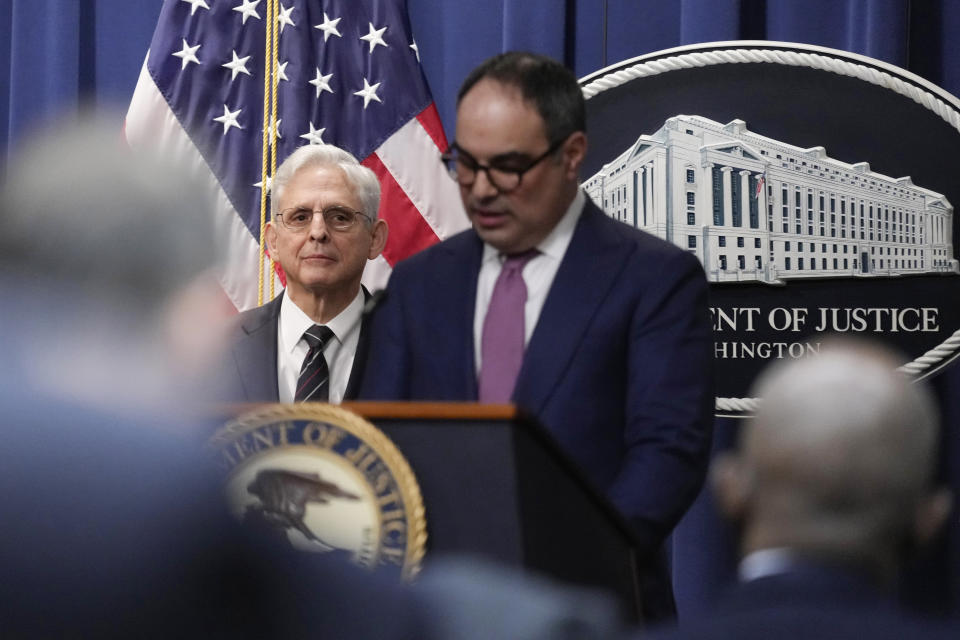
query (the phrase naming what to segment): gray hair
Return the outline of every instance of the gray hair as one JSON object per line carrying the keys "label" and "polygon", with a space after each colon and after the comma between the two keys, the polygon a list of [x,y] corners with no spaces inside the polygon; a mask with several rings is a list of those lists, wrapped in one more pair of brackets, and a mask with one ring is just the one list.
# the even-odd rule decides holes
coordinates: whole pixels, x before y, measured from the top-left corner
{"label": "gray hair", "polygon": [[276,218],[282,191],[297,172],[303,167],[336,167],[343,171],[348,182],[361,202],[364,213],[374,220],[377,218],[380,199],[380,185],[375,173],[358,162],[355,157],[348,152],[333,145],[323,144],[319,145],[306,145],[299,148],[286,158],[277,169],[271,183],[271,217]]}
{"label": "gray hair", "polygon": [[212,200],[187,171],[155,156],[131,149],[124,140],[116,117],[108,120],[81,119],[80,124],[63,125],[30,139],[15,153],[16,162],[9,164],[0,203],[0,270],[12,275],[61,283],[75,295],[93,294],[134,303],[146,314],[201,273],[219,264],[211,213]]}
{"label": "gray hair", "polygon": [[768,503],[789,509],[791,529],[810,542],[827,534],[838,548],[842,538],[847,548],[856,541],[888,539],[906,527],[919,500],[931,489],[938,443],[939,416],[931,393],[922,382],[913,383],[895,368],[905,360],[872,343],[836,338],[823,342],[820,354],[772,368],[757,383],[754,390],[764,402],[742,435],[745,456],[753,467],[757,488],[772,497]]}
{"label": "gray hair", "polygon": [[212,184],[200,185],[184,166],[131,148],[123,138],[120,114],[100,122],[85,118],[48,130],[17,150],[0,197],[0,291],[9,302],[0,313],[0,329],[6,338],[4,355],[30,386],[51,393],[126,411],[148,408],[161,414],[185,409],[216,391],[212,369],[218,361],[223,331],[216,316],[222,302],[213,277],[221,266],[214,230]]}

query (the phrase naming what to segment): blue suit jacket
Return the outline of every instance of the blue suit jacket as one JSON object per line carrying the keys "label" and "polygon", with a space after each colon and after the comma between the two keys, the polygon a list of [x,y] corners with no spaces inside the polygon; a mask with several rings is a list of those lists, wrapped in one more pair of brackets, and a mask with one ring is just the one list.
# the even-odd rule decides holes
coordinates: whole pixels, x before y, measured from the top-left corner
{"label": "blue suit jacket", "polygon": [[862,638],[877,640],[915,638],[957,638],[958,626],[949,626],[947,622],[920,618],[901,609],[892,595],[884,592],[862,575],[842,568],[802,564],[787,572],[738,584],[727,591],[708,614],[699,619],[684,619],[678,628],[642,635],[643,639],[672,640],[708,640],[733,637],[739,640],[757,640],[773,638],[780,640],[818,640]]}
{"label": "blue suit jacket", "polygon": [[[221,386],[225,401],[236,402],[279,402],[277,364],[277,340],[279,316],[283,293],[271,301],[259,307],[245,311],[238,315],[229,340],[230,350],[222,374]],[[359,329],[360,333],[357,349],[344,397],[351,400],[357,395],[367,351],[367,318],[365,315]],[[365,298],[370,296],[363,288]]]}
{"label": "blue suit jacket", "polygon": [[[588,198],[525,353],[512,401],[537,417],[599,488],[606,493],[630,521],[645,552],[654,550],[693,501],[703,482],[708,459],[713,407],[711,339],[706,280],[695,256],[657,238],[608,218]],[[372,320],[372,348],[360,397],[371,399],[473,401],[477,399],[473,336],[476,287],[482,254],[482,241],[469,229],[396,265],[385,298]]]}

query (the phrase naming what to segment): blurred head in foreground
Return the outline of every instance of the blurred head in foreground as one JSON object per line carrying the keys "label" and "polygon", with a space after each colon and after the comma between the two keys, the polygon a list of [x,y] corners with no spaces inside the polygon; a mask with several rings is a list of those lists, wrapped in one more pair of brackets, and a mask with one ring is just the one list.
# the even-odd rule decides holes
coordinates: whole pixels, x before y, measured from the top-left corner
{"label": "blurred head in foreground", "polygon": [[31,383],[63,396],[109,405],[178,404],[169,402],[171,394],[182,400],[197,396],[217,348],[223,296],[211,274],[217,260],[208,199],[185,171],[129,149],[115,120],[100,122],[92,119],[49,131],[28,141],[12,158],[0,201],[0,289],[16,302],[5,304],[0,322],[18,357],[14,361],[19,373]]}
{"label": "blurred head in foreground", "polygon": [[950,511],[950,493],[932,486],[938,441],[938,417],[932,397],[923,383],[913,383],[896,369],[901,361],[880,347],[868,343],[837,339],[824,343],[820,355],[771,367],[758,381],[753,394],[763,402],[754,419],[744,424],[738,453],[717,459],[713,484],[723,511],[742,526],[741,549],[743,556],[763,549],[782,549],[799,558],[863,571],[886,583],[893,579],[908,549],[933,537]]}
{"label": "blurred head in foreground", "polygon": [[209,274],[216,261],[208,202],[185,173],[127,148],[116,120],[105,125],[91,122],[50,131],[20,149],[0,196],[0,296],[0,339],[5,365],[0,370],[0,432],[0,475],[5,511],[15,516],[0,518],[0,625],[4,637],[151,638],[299,638],[303,637],[420,638],[415,611],[397,589],[324,558],[287,551],[238,528],[226,509],[216,468],[180,426],[189,415],[175,411],[203,398],[204,368],[215,360],[222,297]]}

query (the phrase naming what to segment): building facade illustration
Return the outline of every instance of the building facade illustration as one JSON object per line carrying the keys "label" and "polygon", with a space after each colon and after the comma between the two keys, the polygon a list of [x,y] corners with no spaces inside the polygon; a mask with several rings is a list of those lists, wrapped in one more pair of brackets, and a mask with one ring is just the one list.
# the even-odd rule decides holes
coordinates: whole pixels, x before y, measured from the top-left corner
{"label": "building facade illustration", "polygon": [[657,132],[643,136],[584,183],[585,191],[608,215],[667,240],[694,253],[701,260],[710,282],[755,281],[776,284],[799,278],[895,276],[944,272],[960,274],[952,243],[953,207],[945,196],[913,184],[910,177],[892,178],[872,171],[867,161],[850,164],[828,157],[823,147],[801,148],[751,132],[742,119],[723,124],[698,116],[679,115],[669,118]]}

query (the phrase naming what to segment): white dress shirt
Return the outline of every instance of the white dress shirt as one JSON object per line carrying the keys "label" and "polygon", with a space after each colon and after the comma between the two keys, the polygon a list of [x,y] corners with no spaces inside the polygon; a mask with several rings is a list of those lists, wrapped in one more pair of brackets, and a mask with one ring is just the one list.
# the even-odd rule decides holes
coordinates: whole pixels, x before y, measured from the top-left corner
{"label": "white dress shirt", "polygon": [[[364,303],[364,295],[362,289],[347,307],[325,325],[335,334],[324,347],[323,354],[329,368],[329,402],[337,404],[343,400],[358,345],[361,320]],[[290,299],[288,295],[284,295],[279,315],[277,372],[278,378],[279,401],[283,403],[293,403],[300,370],[310,347],[302,334],[314,324],[313,320]]]}
{"label": "white dress shirt", "polygon": [[[579,189],[568,209],[554,228],[537,246],[539,253],[525,265],[522,274],[527,290],[527,299],[524,310],[525,335],[524,344],[529,342],[558,269],[572,238],[573,232],[585,204],[585,194]],[[485,243],[477,285],[474,322],[474,345],[476,374],[481,370],[481,348],[483,326],[495,284],[500,274],[505,257],[495,248]]]}
{"label": "white dress shirt", "polygon": [[738,577],[741,582],[747,582],[761,578],[788,572],[795,564],[795,556],[790,549],[782,547],[755,550],[743,558],[738,566]]}

